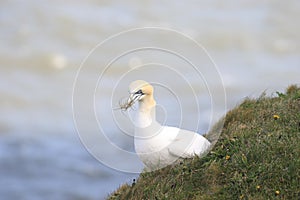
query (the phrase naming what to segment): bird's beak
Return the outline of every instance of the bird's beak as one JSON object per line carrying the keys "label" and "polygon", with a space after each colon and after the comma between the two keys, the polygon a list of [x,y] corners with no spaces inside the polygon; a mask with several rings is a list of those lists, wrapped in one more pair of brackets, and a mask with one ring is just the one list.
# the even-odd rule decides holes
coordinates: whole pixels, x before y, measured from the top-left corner
{"label": "bird's beak", "polygon": [[130,95],[127,101],[127,103],[120,103],[120,109],[125,110],[125,111],[129,109],[131,107],[132,107],[135,102],[141,100],[144,96],[145,95],[140,89],[139,91],[134,93],[130,93]]}
{"label": "bird's beak", "polygon": [[141,100],[144,96],[145,94],[141,91],[143,90],[140,90],[134,93],[130,93],[130,95],[127,101],[128,102],[124,104],[120,104],[120,109],[125,110],[126,110],[131,107],[132,107],[135,102]]}
{"label": "bird's beak", "polygon": [[130,95],[128,99],[127,103],[132,105],[133,104],[137,101],[141,99],[142,95],[143,94],[134,93],[130,94]]}

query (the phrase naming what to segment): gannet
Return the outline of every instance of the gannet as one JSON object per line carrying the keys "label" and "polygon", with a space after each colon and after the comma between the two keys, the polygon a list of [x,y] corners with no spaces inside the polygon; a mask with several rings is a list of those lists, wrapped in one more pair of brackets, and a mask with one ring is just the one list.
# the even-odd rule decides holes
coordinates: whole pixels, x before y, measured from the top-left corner
{"label": "gannet", "polygon": [[130,96],[123,108],[126,110],[138,101],[138,107],[132,120],[135,127],[134,134],[134,144],[135,150],[140,159],[145,164],[145,170],[156,170],[171,164],[180,158],[190,158],[194,156],[201,156],[208,150],[211,144],[208,140],[199,134],[191,131],[179,129],[178,127],[163,126],[158,122],[156,120],[156,102],[153,95],[154,90],[152,85],[145,81],[141,80],[138,80],[131,83],[129,87]]}

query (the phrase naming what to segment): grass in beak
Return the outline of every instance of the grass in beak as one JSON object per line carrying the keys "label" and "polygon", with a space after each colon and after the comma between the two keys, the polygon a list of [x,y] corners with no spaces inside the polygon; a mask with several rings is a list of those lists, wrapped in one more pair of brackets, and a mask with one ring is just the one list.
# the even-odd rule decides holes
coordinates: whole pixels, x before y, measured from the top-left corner
{"label": "grass in beak", "polygon": [[133,98],[128,99],[130,100],[120,100],[119,105],[119,109],[123,110],[121,111],[126,111],[130,108],[132,107],[135,102],[135,99]]}

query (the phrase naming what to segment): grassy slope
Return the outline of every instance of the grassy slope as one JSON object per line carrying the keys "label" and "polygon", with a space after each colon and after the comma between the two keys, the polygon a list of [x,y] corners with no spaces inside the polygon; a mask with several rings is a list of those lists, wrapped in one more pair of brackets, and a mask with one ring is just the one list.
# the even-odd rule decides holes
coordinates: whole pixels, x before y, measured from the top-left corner
{"label": "grassy slope", "polygon": [[[295,86],[290,86],[285,94],[278,93],[277,97],[270,98],[263,96],[256,100],[250,99],[245,100],[241,105],[226,114],[224,125],[221,136],[212,150],[208,155],[202,158],[186,159],[176,165],[170,166],[154,172],[146,173],[142,173],[136,183],[129,185],[123,185],[108,198],[111,199],[199,199],[253,199],[257,200],[262,199],[299,199],[300,197],[300,123],[300,89]],[[275,119],[274,115],[278,115],[279,119]]]}

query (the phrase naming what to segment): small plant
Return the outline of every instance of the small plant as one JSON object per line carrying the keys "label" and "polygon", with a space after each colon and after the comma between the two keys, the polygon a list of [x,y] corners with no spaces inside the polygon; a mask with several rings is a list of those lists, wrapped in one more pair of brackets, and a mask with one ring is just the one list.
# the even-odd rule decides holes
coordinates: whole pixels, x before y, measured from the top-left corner
{"label": "small plant", "polygon": [[282,98],[286,97],[286,94],[282,93],[277,91],[276,93],[278,96],[278,97]]}

